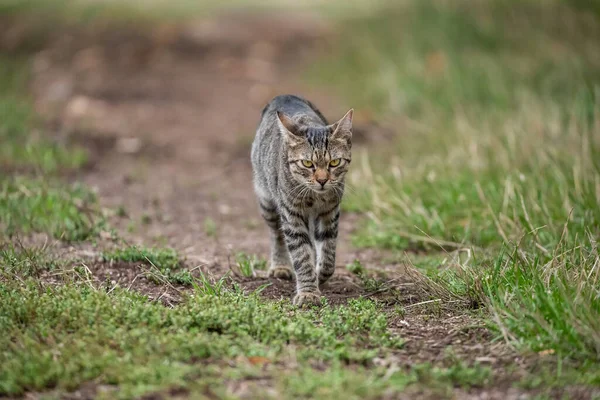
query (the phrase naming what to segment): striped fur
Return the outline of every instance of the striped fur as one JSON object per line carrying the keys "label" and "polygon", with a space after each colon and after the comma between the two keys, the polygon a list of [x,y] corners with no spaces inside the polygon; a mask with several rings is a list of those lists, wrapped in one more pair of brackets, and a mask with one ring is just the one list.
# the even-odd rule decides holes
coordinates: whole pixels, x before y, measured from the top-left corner
{"label": "striped fur", "polygon": [[297,293],[294,298],[295,305],[320,304],[321,300],[319,286],[325,283],[334,272],[339,215],[339,205],[344,192],[344,178],[351,160],[351,137],[352,109],[337,123],[328,124],[325,118],[310,102],[297,96],[283,95],[275,98],[265,107],[252,148],[252,161],[255,191],[257,196],[261,214],[270,229],[272,242],[269,272],[270,276],[283,279],[296,278]]}

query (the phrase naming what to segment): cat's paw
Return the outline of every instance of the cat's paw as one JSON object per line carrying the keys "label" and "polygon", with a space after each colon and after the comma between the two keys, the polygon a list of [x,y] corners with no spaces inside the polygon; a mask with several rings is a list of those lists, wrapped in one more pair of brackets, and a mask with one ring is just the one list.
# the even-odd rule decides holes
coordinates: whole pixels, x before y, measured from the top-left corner
{"label": "cat's paw", "polygon": [[302,307],[321,306],[322,304],[322,299],[320,293],[310,292],[300,292],[296,294],[293,300],[293,305],[298,307]]}
{"label": "cat's paw", "polygon": [[326,285],[329,280],[331,276],[325,276],[327,277],[319,276],[318,283],[319,288],[326,287]]}
{"label": "cat's paw", "polygon": [[294,274],[290,267],[284,266],[274,266],[276,267],[271,267],[268,272],[268,277],[273,277],[279,279],[288,280],[292,280],[294,276]]}

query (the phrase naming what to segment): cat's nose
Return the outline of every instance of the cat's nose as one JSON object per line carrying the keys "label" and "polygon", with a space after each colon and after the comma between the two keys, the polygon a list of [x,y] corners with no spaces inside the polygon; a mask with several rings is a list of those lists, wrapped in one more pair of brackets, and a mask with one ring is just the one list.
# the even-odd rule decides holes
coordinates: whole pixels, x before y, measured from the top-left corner
{"label": "cat's nose", "polygon": [[319,182],[320,183],[323,188],[326,183],[327,183],[328,179],[329,178],[325,178],[323,179],[316,179],[318,183]]}

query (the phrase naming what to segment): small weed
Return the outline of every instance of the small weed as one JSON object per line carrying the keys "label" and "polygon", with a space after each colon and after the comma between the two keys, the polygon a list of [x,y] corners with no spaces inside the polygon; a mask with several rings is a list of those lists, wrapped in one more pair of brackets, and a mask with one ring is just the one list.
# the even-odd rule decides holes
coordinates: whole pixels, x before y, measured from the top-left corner
{"label": "small weed", "polygon": [[167,275],[167,279],[171,282],[176,284],[187,285],[191,285],[193,282],[193,277],[189,270],[184,270],[182,271],[173,272],[169,275]]}
{"label": "small weed", "polygon": [[393,311],[393,313],[401,318],[404,318],[406,314],[406,311],[403,306],[399,305],[395,305]]}
{"label": "small weed", "polygon": [[210,218],[206,218],[204,221],[204,228],[205,232],[208,237],[216,237],[217,235],[217,226],[215,222]]}
{"label": "small weed", "polygon": [[120,217],[121,218],[126,218],[128,215],[127,211],[125,207],[125,206],[122,205],[118,207],[116,211],[116,216]]}
{"label": "small weed", "polygon": [[361,275],[362,284],[365,291],[370,292],[376,292],[381,290],[385,287],[387,280],[369,276],[363,275]]}
{"label": "small weed", "polygon": [[352,263],[346,265],[346,269],[360,278],[363,286],[364,290],[368,292],[374,292],[379,291],[385,287],[386,280],[371,276],[368,275],[366,269],[358,259],[355,259]]}
{"label": "small weed", "polygon": [[238,253],[236,256],[236,262],[239,269],[243,276],[247,277],[251,277],[255,275],[255,270],[266,270],[266,260],[261,259],[255,255],[248,255],[244,253]]}
{"label": "small weed", "polygon": [[209,296],[220,297],[224,293],[225,289],[225,285],[227,282],[228,275],[225,275],[213,282],[202,272],[200,274],[199,281],[193,281],[192,285],[196,293],[198,293],[204,296]]}
{"label": "small weed", "polygon": [[136,231],[137,225],[134,221],[129,221],[127,224],[126,228],[127,232],[132,233]]}
{"label": "small weed", "polygon": [[141,220],[140,222],[144,225],[148,225],[152,223],[152,217],[148,214],[144,214],[141,216]]}
{"label": "small weed", "polygon": [[17,245],[9,242],[4,244],[0,243],[0,268],[3,273],[12,273],[27,277],[28,276],[35,276],[44,270],[52,270],[56,265],[56,260],[53,260],[43,248],[34,248]]}
{"label": "small weed", "polygon": [[346,269],[353,274],[360,276],[364,275],[366,273],[366,269],[364,267],[358,259],[356,259],[350,264],[346,265]]}
{"label": "small weed", "polygon": [[124,248],[120,248],[110,251],[103,252],[103,257],[104,261],[111,262],[123,261],[124,262],[150,262],[160,268],[176,269],[179,265],[179,259],[176,251],[169,248],[162,249],[144,248],[134,246]]}

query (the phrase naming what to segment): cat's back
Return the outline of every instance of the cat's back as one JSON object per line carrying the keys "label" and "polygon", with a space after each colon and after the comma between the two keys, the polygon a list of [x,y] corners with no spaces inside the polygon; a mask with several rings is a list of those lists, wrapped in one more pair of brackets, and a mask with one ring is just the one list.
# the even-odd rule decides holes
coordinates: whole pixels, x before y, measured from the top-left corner
{"label": "cat's back", "polygon": [[265,113],[274,115],[278,110],[291,117],[298,115],[302,115],[310,117],[316,117],[315,119],[322,123],[326,124],[325,118],[321,114],[319,110],[309,101],[299,96],[287,94],[278,96],[272,99],[263,111],[263,118]]}
{"label": "cat's back", "polygon": [[327,122],[321,113],[312,103],[305,99],[295,95],[286,94],[274,97],[265,107],[262,112],[260,125],[259,126],[259,131],[271,128],[276,128],[277,116],[277,112],[281,112],[292,118],[300,116],[313,123],[326,125]]}

